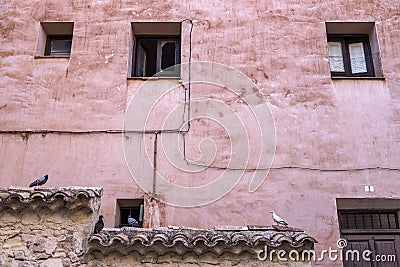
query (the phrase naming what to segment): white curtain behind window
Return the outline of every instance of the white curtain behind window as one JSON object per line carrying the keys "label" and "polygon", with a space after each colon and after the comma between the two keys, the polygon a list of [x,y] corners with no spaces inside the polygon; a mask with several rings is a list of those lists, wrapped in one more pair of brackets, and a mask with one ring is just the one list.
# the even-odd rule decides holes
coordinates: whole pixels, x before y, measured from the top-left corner
{"label": "white curtain behind window", "polygon": [[333,72],[344,72],[344,66],[342,50],[341,46],[341,42],[328,42],[328,49],[330,61],[330,70]]}
{"label": "white curtain behind window", "polygon": [[363,73],[367,72],[367,68],[366,63],[364,51],[362,42],[358,43],[349,44],[349,52],[350,56],[351,68],[353,74],[359,73]]}

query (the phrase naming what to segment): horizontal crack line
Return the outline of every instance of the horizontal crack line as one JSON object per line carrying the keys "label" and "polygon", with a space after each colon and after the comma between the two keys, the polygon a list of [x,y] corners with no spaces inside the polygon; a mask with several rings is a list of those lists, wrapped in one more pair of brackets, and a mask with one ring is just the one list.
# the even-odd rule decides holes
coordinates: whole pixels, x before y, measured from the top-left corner
{"label": "horizontal crack line", "polygon": [[173,129],[169,130],[141,130],[143,131],[137,130],[98,130],[78,131],[56,130],[11,130],[3,131],[5,130],[0,130],[0,134],[15,134],[69,134],[73,135],[94,134],[143,134],[176,133],[181,133],[187,132],[187,130]]}
{"label": "horizontal crack line", "polygon": [[[184,133],[188,131],[186,130],[172,129],[174,130],[146,130],[142,131],[134,130],[99,130],[77,131],[55,130],[9,130],[5,131],[0,129],[0,135],[3,134],[40,134],[44,135],[49,134],[68,134],[73,135],[96,134],[148,134],[171,133]],[[266,168],[230,168],[226,167],[210,166],[198,164],[190,163],[190,165],[194,165],[207,168],[214,169],[226,170],[241,171],[251,171],[276,170],[293,169],[314,171],[327,172],[349,172],[371,170],[381,170],[396,171],[400,171],[400,168],[380,167],[381,166],[373,167],[354,168],[338,169],[326,169],[310,167],[292,166],[286,166]]]}

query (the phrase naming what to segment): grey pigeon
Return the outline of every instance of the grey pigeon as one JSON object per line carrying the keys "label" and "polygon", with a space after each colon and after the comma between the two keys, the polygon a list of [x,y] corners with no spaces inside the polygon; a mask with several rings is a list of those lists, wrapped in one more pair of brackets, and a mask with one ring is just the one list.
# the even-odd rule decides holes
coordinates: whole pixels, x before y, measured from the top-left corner
{"label": "grey pigeon", "polygon": [[103,228],[104,226],[103,217],[101,214],[99,217],[99,220],[96,222],[94,230],[94,234],[96,234],[100,233],[100,232]]}
{"label": "grey pigeon", "polygon": [[275,222],[281,225],[285,226],[289,225],[285,222],[286,221],[277,215],[277,213],[276,215],[274,211],[269,212],[272,214],[272,217]]}
{"label": "grey pigeon", "polygon": [[44,184],[46,183],[48,179],[48,175],[47,174],[39,178],[30,184],[29,187],[39,186]]}
{"label": "grey pigeon", "polygon": [[138,221],[129,214],[128,217],[128,223],[130,226],[139,227],[140,225]]}

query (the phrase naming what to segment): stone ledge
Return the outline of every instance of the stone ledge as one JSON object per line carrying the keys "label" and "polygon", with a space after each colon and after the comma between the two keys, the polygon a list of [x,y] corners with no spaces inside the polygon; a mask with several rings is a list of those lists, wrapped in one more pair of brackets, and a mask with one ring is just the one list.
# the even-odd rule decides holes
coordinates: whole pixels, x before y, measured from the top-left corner
{"label": "stone ledge", "polygon": [[100,206],[103,189],[95,187],[72,187],[50,188],[43,187],[37,188],[11,187],[6,189],[0,187],[0,266],[36,266],[41,267],[50,266],[54,267],[71,266],[82,266],[81,260],[86,250],[87,239],[91,232]]}

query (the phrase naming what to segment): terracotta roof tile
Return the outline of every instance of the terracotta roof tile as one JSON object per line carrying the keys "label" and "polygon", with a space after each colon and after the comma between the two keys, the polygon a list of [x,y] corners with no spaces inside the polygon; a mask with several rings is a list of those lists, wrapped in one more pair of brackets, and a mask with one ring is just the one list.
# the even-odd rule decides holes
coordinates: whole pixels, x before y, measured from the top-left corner
{"label": "terracotta roof tile", "polygon": [[69,187],[47,188],[40,188],[37,190],[29,188],[21,187],[12,187],[8,188],[0,188],[0,202],[9,202],[13,200],[17,200],[21,202],[30,202],[38,198],[43,200],[47,202],[51,202],[57,199],[61,198],[66,201],[70,201],[78,198],[82,196],[88,198],[101,197],[103,189],[98,187]]}
{"label": "terracotta roof tile", "polygon": [[314,238],[303,232],[282,231],[270,230],[249,230],[227,231],[211,229],[203,229],[168,227],[157,228],[153,229],[149,228],[135,228],[125,227],[123,228],[106,228],[99,234],[94,235],[89,238],[89,242],[91,249],[104,251],[108,248],[114,248],[126,251],[128,250],[145,251],[149,250],[153,251],[157,251],[161,254],[165,253],[165,248],[169,248],[179,255],[183,255],[186,251],[191,250],[200,255],[206,251],[210,251],[218,255],[227,251],[238,255],[244,251],[249,251],[253,252],[256,247],[267,245],[275,248],[283,246],[286,247],[299,248],[303,247],[309,249],[317,242]]}

